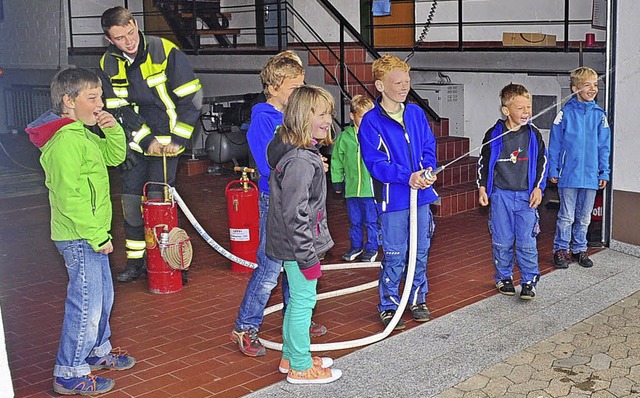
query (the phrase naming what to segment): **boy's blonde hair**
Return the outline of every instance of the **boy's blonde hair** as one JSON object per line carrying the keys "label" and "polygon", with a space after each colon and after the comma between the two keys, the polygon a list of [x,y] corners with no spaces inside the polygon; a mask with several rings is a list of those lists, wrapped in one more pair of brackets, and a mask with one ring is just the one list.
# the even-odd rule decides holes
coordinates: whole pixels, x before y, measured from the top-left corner
{"label": "boy's blonde hair", "polygon": [[570,75],[571,87],[577,87],[580,83],[589,78],[593,78],[598,79],[598,74],[594,69],[587,67],[580,67],[573,70]]}
{"label": "boy's blonde hair", "polygon": [[531,99],[530,92],[522,85],[514,83],[510,83],[501,90],[500,95],[501,102],[502,106],[509,106],[513,99],[518,96],[522,96],[526,98]]}
{"label": "boy's blonde hair", "polygon": [[292,59],[302,66],[303,66],[302,61],[300,58],[294,51],[290,50],[285,50],[275,55],[273,58],[288,58]]}
{"label": "boy's blonde hair", "polygon": [[102,83],[99,77],[90,70],[82,68],[70,68],[59,71],[54,77],[50,86],[50,93],[54,110],[57,115],[62,115],[65,111],[65,107],[63,103],[63,98],[66,94],[70,99],[75,99],[81,91],[94,88],[101,87]]}
{"label": "boy's blonde hair", "polygon": [[[312,138],[310,121],[315,112],[327,110],[328,112],[333,113],[335,104],[332,95],[327,91],[320,87],[312,85],[304,85],[295,89],[291,95],[284,111],[284,120],[282,125],[278,128],[277,135],[283,142],[291,144],[298,147],[308,147],[312,146],[313,136]],[[329,145],[333,143],[331,131],[320,143],[324,145]]]}
{"label": "boy's blonde hair", "polygon": [[359,111],[363,111],[363,113],[373,108],[374,104],[373,100],[369,97],[361,94],[356,94],[358,95],[353,96],[350,102],[350,112],[355,115]]}
{"label": "boy's blonde hair", "polygon": [[386,54],[381,57],[375,60],[372,65],[372,68],[374,80],[383,80],[386,76],[390,72],[395,69],[400,69],[405,72],[409,72],[410,67],[407,63],[396,56]]}
{"label": "boy's blonde hair", "polygon": [[271,58],[270,58],[260,73],[260,78],[263,85],[263,91],[267,99],[270,98],[269,87],[270,86],[277,90],[283,83],[285,78],[292,79],[304,74],[304,69],[299,61],[300,59],[296,56],[297,60],[289,55],[283,55],[281,53]]}

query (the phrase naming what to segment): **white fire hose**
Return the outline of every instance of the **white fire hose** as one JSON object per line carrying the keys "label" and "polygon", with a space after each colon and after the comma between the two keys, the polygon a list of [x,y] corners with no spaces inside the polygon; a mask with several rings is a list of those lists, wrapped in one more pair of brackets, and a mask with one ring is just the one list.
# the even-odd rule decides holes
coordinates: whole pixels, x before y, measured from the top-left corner
{"label": "white fire hose", "polygon": [[[408,302],[415,270],[417,243],[417,190],[412,188],[410,196],[410,225],[409,256],[403,293],[397,310],[390,322],[382,332],[363,338],[341,342],[318,344],[311,344],[310,351],[331,351],[359,347],[377,342],[385,338],[392,332],[402,316]],[[257,268],[257,264],[242,259],[229,252],[216,242],[202,227],[190,211],[174,187],[170,187],[170,193],[192,225],[208,244],[222,255],[231,261],[253,269]],[[325,299],[353,293],[372,288],[378,286],[378,280],[368,283],[352,287],[324,293],[318,295],[317,300]],[[325,271],[334,270],[379,267],[381,262],[362,262],[358,263],[321,265],[321,269]],[[261,341],[266,348],[278,350],[282,350],[282,344],[260,338]],[[265,316],[282,309],[283,303],[266,308],[264,312]]]}

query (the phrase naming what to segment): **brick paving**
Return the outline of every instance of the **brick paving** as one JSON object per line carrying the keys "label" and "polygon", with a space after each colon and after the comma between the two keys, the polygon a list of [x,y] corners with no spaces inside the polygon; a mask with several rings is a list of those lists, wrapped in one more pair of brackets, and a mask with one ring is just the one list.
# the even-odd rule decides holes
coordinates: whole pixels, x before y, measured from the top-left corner
{"label": "brick paving", "polygon": [[435,396],[441,398],[511,397],[516,398],[576,397],[613,398],[640,397],[640,292],[637,292],[600,312],[539,343],[533,345],[501,362],[489,367],[469,378]]}
{"label": "brick paving", "polygon": [[[194,261],[191,268],[189,284],[180,292],[168,295],[155,295],[148,292],[145,280],[115,285],[115,303],[111,320],[113,345],[125,348],[138,359],[137,366],[126,372],[98,372],[116,380],[116,388],[104,397],[239,397],[282,381],[284,377],[277,370],[280,353],[270,350],[265,357],[253,358],[243,356],[229,340],[228,334],[232,327],[249,275],[231,272],[229,262],[209,247],[189,225],[183,225],[194,243]],[[46,193],[0,199],[0,295],[9,361],[16,397],[40,397],[55,396],[51,390],[52,371],[61,326],[66,280],[63,262],[49,238],[49,212]],[[496,295],[492,275],[490,238],[487,229],[488,209],[476,209],[453,216],[436,219],[437,227],[429,260],[430,291],[428,301],[434,320]],[[320,301],[313,318],[329,327],[329,333],[313,342],[325,343],[365,337],[383,330],[376,311],[377,289],[370,289],[359,293]],[[222,192],[232,175],[178,177],[177,189],[206,231],[224,247],[229,247],[225,202]],[[329,227],[337,245],[327,254],[326,263],[337,263],[348,247],[345,203],[339,195],[330,194],[328,200]],[[319,294],[368,282],[377,279],[377,269],[328,271],[319,282]],[[112,271],[118,271],[125,263],[123,242],[118,173],[112,172],[115,252],[111,257]],[[538,242],[542,275],[551,273],[551,249],[555,211],[541,207],[541,233]],[[268,340],[280,340],[282,316],[278,313],[266,317],[260,333]],[[36,150],[27,142],[28,156],[19,159],[32,167],[38,167]],[[400,337],[420,325],[405,314],[406,329],[391,336]],[[331,357],[340,358],[360,349],[351,349],[331,352]],[[281,302],[281,292],[276,287],[269,304]],[[14,167],[10,161],[0,156],[0,166]]]}

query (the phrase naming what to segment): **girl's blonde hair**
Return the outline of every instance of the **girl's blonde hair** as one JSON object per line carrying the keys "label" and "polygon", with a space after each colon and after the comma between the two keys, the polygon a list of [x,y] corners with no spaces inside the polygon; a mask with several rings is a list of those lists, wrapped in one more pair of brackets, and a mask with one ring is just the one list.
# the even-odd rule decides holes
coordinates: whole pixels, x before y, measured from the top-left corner
{"label": "girl's blonde hair", "polygon": [[[283,142],[291,144],[298,147],[309,147],[313,145],[313,140],[310,122],[312,116],[319,112],[325,112],[333,113],[334,109],[334,100],[331,94],[323,88],[312,85],[303,85],[294,90],[289,99],[284,111],[284,120],[282,125],[278,129],[277,135]],[[323,145],[331,145],[333,142],[332,131],[320,142]]]}

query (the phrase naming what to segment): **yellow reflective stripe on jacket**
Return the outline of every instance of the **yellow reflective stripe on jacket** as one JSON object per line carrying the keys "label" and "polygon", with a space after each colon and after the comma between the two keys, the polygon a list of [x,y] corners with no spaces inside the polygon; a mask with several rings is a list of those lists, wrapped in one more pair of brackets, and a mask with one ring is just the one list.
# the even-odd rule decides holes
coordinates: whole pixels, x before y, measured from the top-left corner
{"label": "yellow reflective stripe on jacket", "polygon": [[190,82],[184,84],[180,86],[173,90],[174,94],[179,97],[184,97],[188,95],[192,94],[200,90],[201,89],[201,85],[200,80],[196,78]]}
{"label": "yellow reflective stripe on jacket", "polygon": [[172,131],[177,122],[177,113],[175,110],[175,104],[171,99],[168,92],[166,84],[162,83],[155,86],[157,92],[159,97],[165,106],[166,110],[165,111],[169,118],[169,126]]}
{"label": "yellow reflective stripe on jacket", "polygon": [[145,250],[134,251],[132,250],[127,250],[126,253],[126,257],[129,259],[140,259],[144,257],[145,251]]}
{"label": "yellow reflective stripe on jacket", "polygon": [[107,109],[115,109],[121,107],[126,106],[130,103],[125,99],[121,98],[107,98],[105,102]]}
{"label": "yellow reflective stripe on jacket", "polygon": [[[148,126],[147,124],[143,124],[143,126],[137,131],[133,131],[132,136],[133,142],[139,146],[140,142],[147,136],[151,134],[151,130]],[[132,149],[134,149],[133,146]]]}
{"label": "yellow reflective stripe on jacket", "polygon": [[113,85],[113,88],[112,86],[115,95],[121,98],[127,98],[128,96],[128,91],[127,87],[120,87]]}
{"label": "yellow reflective stripe on jacket", "polygon": [[188,139],[190,139],[194,129],[194,127],[187,124],[186,123],[178,122],[175,126],[172,132],[176,135],[183,138]]}
{"label": "yellow reflective stripe on jacket", "polygon": [[143,240],[138,240],[126,239],[125,241],[125,245],[127,249],[133,251],[144,250],[146,246],[146,242]]}

